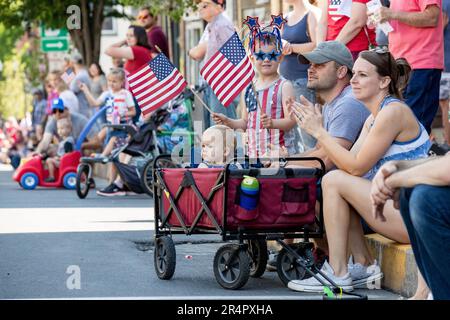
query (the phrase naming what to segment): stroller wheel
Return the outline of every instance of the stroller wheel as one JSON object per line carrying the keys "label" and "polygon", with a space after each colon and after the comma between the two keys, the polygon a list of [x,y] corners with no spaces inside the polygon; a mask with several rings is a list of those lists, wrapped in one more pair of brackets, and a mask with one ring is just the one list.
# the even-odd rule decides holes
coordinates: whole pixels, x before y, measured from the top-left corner
{"label": "stroller wheel", "polygon": [[156,273],[159,278],[163,280],[167,280],[171,279],[175,271],[176,263],[176,255],[175,246],[173,241],[171,237],[166,236],[162,236],[155,240],[154,261],[154,265]]}
{"label": "stroller wheel", "polygon": [[265,240],[258,239],[254,240],[247,240],[248,248],[248,253],[251,259],[250,264],[250,276],[256,278],[261,277],[264,273],[267,265],[268,257],[267,244]]}
{"label": "stroller wheel", "polygon": [[[289,253],[283,248],[279,252],[277,258],[277,272],[280,279],[286,286],[289,281],[297,279],[305,279],[310,277],[310,275],[296,260],[296,258]],[[298,255],[310,261],[314,261],[312,253],[312,243],[297,243],[289,246],[296,251]]]}
{"label": "stroller wheel", "polygon": [[91,184],[93,180],[89,178],[91,168],[89,164],[81,163],[78,168],[77,172],[76,181],[76,186],[75,184],[77,194],[80,199],[84,199],[87,195],[91,186]]}
{"label": "stroller wheel", "polygon": [[153,158],[150,158],[144,165],[141,170],[141,186],[145,192],[147,194],[152,197],[153,197],[153,169],[152,171],[153,165]]}
{"label": "stroller wheel", "polygon": [[246,284],[250,275],[250,259],[248,253],[235,244],[228,244],[221,247],[215,254],[213,267],[216,280],[223,288],[235,290],[240,288]]}

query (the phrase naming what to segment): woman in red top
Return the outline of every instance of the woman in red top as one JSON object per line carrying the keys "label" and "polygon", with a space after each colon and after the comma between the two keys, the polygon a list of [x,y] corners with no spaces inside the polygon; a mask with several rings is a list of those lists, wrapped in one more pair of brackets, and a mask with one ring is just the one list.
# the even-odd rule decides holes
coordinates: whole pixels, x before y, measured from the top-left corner
{"label": "woman in red top", "polygon": [[[139,26],[132,25],[127,29],[126,39],[111,45],[106,49],[105,53],[113,58],[124,59],[126,60],[124,67],[127,76],[137,71],[144,65],[154,58],[157,54],[149,44],[148,41],[147,34],[144,28]],[[137,113],[133,120],[134,123],[138,122],[141,112],[136,100],[133,96],[136,106]],[[125,88],[128,89],[128,83],[126,80],[125,84]]]}
{"label": "woman in red top", "polygon": [[124,68],[128,74],[133,73],[157,55],[148,42],[147,35],[145,29],[139,26],[131,25],[127,32],[126,39],[111,45],[106,49],[105,53],[113,58],[125,59],[127,60],[124,66]]}
{"label": "woman in red top", "polygon": [[318,3],[322,13],[317,30],[317,43],[330,40],[336,40],[346,45],[351,52],[355,61],[360,52],[369,49],[369,45],[376,46],[376,38],[375,29],[371,29],[366,26],[367,20],[367,9],[366,4],[370,0],[319,0]]}

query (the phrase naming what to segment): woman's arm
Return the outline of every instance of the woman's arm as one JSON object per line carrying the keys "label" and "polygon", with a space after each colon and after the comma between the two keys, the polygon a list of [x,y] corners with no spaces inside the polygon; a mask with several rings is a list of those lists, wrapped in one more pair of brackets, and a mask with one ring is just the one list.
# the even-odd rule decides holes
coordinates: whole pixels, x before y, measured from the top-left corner
{"label": "woman's arm", "polygon": [[122,40],[122,41],[115,43],[111,45],[105,50],[105,54],[115,58],[122,58],[128,60],[134,60],[134,55],[132,49],[129,47],[122,47],[127,43],[126,40]]}
{"label": "woman's arm", "polygon": [[328,24],[328,0],[319,0],[318,2],[318,6],[321,12],[320,17],[318,21],[317,30],[316,43],[318,44],[325,41],[327,36]]}
{"label": "woman's arm", "polygon": [[336,39],[336,40],[342,42],[340,43],[346,44],[356,37],[364,26],[366,25],[367,21],[367,8],[365,4],[361,3],[353,2],[351,10],[351,17],[340,32]]}
{"label": "woman's arm", "polygon": [[316,32],[317,22],[315,17],[313,13],[309,12],[307,20],[308,20],[308,33],[310,37],[311,41],[306,43],[298,44],[292,43],[288,43],[288,47],[289,46],[291,50],[291,55],[292,53],[299,54],[306,53],[312,51],[316,46],[316,37],[317,39]]}
{"label": "woman's arm", "polygon": [[372,168],[382,157],[402,130],[403,124],[404,112],[402,107],[386,107],[377,114],[377,120],[363,142],[359,142],[360,149],[357,154],[352,153],[336,143],[335,139],[322,127],[322,118],[317,110],[312,112],[309,107],[305,108],[299,109],[302,119],[299,121],[302,127],[316,138],[322,147],[327,153],[332,161],[339,168],[355,176],[361,176]]}

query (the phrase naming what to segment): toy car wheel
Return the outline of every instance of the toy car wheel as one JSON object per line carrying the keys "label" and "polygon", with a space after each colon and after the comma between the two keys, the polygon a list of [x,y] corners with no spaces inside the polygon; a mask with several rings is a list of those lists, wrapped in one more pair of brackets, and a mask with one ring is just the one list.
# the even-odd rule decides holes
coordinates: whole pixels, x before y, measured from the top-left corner
{"label": "toy car wheel", "polygon": [[90,166],[87,164],[80,164],[77,171],[76,182],[76,190],[77,194],[80,199],[84,199],[87,195],[91,186],[91,182],[89,177],[90,171]]}
{"label": "toy car wheel", "polygon": [[39,179],[37,175],[33,173],[26,173],[21,177],[20,181],[20,185],[26,190],[31,190],[35,189],[39,182]]}
{"label": "toy car wheel", "polygon": [[63,186],[67,189],[72,190],[76,188],[77,174],[74,172],[68,172],[70,173],[65,174],[63,178]]}
{"label": "toy car wheel", "polygon": [[233,244],[228,244],[221,247],[215,254],[213,267],[216,280],[223,288],[235,290],[240,288],[246,284],[250,275],[250,258],[246,250],[240,248],[239,245]]}
{"label": "toy car wheel", "polygon": [[258,239],[254,240],[250,240],[246,241],[248,245],[248,253],[250,257],[250,276],[256,278],[260,277],[264,274],[266,267],[268,259],[267,244],[265,240]]}
{"label": "toy car wheel", "polygon": [[[304,279],[311,277],[311,275],[297,262],[295,257],[293,256],[283,248],[279,252],[277,258],[277,272],[280,279],[286,286],[289,281],[299,279],[299,280]],[[312,243],[296,243],[289,246],[296,251],[300,256],[309,261],[314,261],[312,253]]]}
{"label": "toy car wheel", "polygon": [[176,255],[175,246],[173,241],[171,237],[167,236],[162,236],[157,238],[155,242],[154,259],[154,265],[156,273],[159,278],[163,280],[167,280],[171,279],[175,271],[176,263]]}

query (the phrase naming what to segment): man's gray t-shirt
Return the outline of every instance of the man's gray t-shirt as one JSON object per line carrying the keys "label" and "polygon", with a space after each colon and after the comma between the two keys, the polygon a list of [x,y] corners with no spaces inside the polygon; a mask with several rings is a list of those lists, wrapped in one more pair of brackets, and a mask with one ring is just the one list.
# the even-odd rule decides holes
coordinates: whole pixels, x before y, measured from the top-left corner
{"label": "man's gray t-shirt", "polygon": [[91,79],[87,71],[88,70],[83,69],[76,74],[76,76],[70,85],[70,90],[75,94],[78,99],[79,105],[79,112],[85,116],[89,119],[92,115],[92,110],[84,93],[79,87],[79,83],[81,82],[87,85],[90,90]]}
{"label": "man's gray t-shirt", "polygon": [[[76,113],[71,113],[70,116],[71,121],[72,125],[72,129],[71,136],[76,140],[78,139],[82,131],[87,124],[88,120],[84,115]],[[57,126],[56,121],[54,117],[51,117],[48,122],[45,128],[45,133],[49,133],[53,135],[57,135]],[[88,134],[88,138],[93,137],[96,133],[96,131],[94,127]]]}
{"label": "man's gray t-shirt", "polygon": [[323,126],[332,137],[344,139],[354,143],[357,139],[366,120],[370,113],[364,105],[354,97],[350,86],[347,86],[338,97],[335,98],[331,103],[324,105],[323,114]]}

